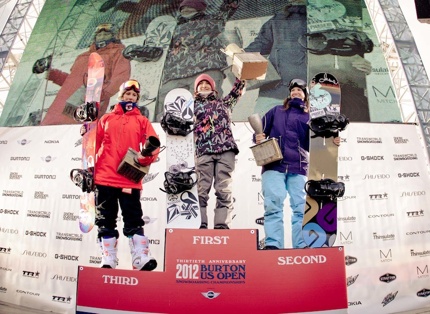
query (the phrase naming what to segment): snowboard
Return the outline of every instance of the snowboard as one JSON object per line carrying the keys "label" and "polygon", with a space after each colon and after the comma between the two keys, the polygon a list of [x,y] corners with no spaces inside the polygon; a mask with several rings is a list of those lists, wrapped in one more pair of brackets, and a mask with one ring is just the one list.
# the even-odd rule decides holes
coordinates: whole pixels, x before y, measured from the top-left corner
{"label": "snowboard", "polygon": [[[94,226],[96,209],[95,202],[94,182],[96,154],[96,144],[97,118],[99,102],[101,97],[104,75],[104,62],[101,56],[95,52],[90,54],[88,65],[88,76],[85,97],[85,104],[80,106],[75,113],[75,119],[81,122],[84,120],[81,128],[82,142],[82,169],[73,169],[71,173],[71,178],[75,185],[81,187],[82,193],[80,200],[79,221],[79,228],[84,233],[90,232]],[[77,116],[82,118],[78,120]]]}
{"label": "snowboard", "polygon": [[154,117],[157,96],[166,57],[177,22],[173,16],[164,15],[154,18],[149,24],[144,36],[140,37],[143,43],[142,45],[135,45],[136,37],[123,42],[130,42],[131,44],[126,47],[123,52],[124,57],[131,61],[131,69],[132,77],[138,80],[141,84],[141,97],[139,106],[143,107],[149,120],[154,122],[155,116]]}
{"label": "snowboard", "polygon": [[[195,150],[193,133],[192,131],[186,135],[173,135],[166,131],[166,169],[164,185],[167,198],[166,202],[167,220],[167,228],[199,229],[201,222],[200,211],[198,198],[197,185],[197,176],[195,172]],[[194,101],[193,96],[187,89],[181,88],[171,90],[166,96],[164,103],[164,116],[176,117],[192,126],[194,117]],[[169,187],[169,183],[184,183],[189,185],[189,189],[183,191],[179,193],[166,193],[173,187]],[[174,126],[177,127],[178,123]]]}
{"label": "snowboard", "polygon": [[305,187],[307,193],[302,230],[303,238],[308,247],[330,247],[334,245],[337,233],[337,197],[343,196],[344,188],[343,183],[337,183],[337,170],[338,146],[333,143],[333,138],[339,136],[339,131],[343,129],[347,122],[340,113],[341,93],[340,84],[334,76],[328,73],[318,73],[311,79],[309,96],[310,102],[310,132],[311,136],[310,143],[310,159],[308,173],[308,180]]}

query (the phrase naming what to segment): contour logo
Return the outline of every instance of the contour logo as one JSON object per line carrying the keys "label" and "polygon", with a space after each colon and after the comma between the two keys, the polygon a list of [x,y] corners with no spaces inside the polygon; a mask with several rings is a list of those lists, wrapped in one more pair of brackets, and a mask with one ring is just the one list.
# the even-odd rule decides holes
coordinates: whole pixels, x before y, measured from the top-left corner
{"label": "contour logo", "polygon": [[213,299],[219,296],[221,294],[213,291],[209,291],[207,292],[202,292],[202,295],[207,298],[209,299]]}

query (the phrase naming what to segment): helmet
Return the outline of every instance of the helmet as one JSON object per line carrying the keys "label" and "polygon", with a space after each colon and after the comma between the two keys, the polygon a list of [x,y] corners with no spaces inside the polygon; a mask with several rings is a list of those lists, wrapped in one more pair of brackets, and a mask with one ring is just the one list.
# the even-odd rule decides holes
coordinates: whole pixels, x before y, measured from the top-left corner
{"label": "helmet", "polygon": [[292,88],[297,87],[301,89],[302,89],[306,96],[308,94],[307,89],[307,83],[304,81],[300,79],[292,79],[289,83],[288,87],[290,92]]}
{"label": "helmet", "polygon": [[121,100],[125,92],[133,89],[138,95],[137,101],[140,97],[140,84],[137,80],[133,79],[131,79],[121,84],[120,89],[119,87],[118,99]]}

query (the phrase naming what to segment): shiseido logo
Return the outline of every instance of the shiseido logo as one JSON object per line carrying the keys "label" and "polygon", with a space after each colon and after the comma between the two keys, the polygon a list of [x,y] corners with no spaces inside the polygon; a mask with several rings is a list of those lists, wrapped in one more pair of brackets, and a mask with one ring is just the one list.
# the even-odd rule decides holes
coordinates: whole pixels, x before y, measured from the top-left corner
{"label": "shiseido logo", "polygon": [[77,282],[77,278],[75,277],[68,276],[64,276],[56,274],[50,279],[53,280],[69,282]]}
{"label": "shiseido logo", "polygon": [[0,232],[10,234],[14,234],[18,235],[19,232],[18,229],[6,228],[0,228]]}
{"label": "shiseido logo", "polygon": [[6,140],[0,140],[0,145],[7,145],[8,143],[8,141]]}
{"label": "shiseido logo", "polygon": [[397,290],[396,292],[388,294],[383,300],[382,302],[383,306],[385,306],[394,300],[398,292]]}
{"label": "shiseido logo", "polygon": [[425,190],[421,190],[423,191],[414,191],[406,192],[402,192],[401,197],[408,197],[421,196],[425,196],[426,194]]}
{"label": "shiseido logo", "polygon": [[43,252],[33,251],[23,250],[25,251],[21,254],[24,255],[33,257],[46,258],[47,256],[47,254]]}
{"label": "shiseido logo", "polygon": [[357,258],[350,256],[345,256],[345,262],[346,266],[349,266],[357,262]]}
{"label": "shiseido logo", "polygon": [[103,283],[107,284],[122,285],[136,286],[139,282],[137,278],[135,277],[123,276],[103,275],[102,274],[103,282]]}
{"label": "shiseido logo", "polygon": [[394,161],[405,160],[416,160],[418,159],[417,154],[393,154],[393,159]]}
{"label": "shiseido logo", "polygon": [[389,283],[397,279],[396,275],[388,273],[385,274],[379,277],[379,280],[382,282]]}
{"label": "shiseido logo", "polygon": [[350,286],[355,283],[359,275],[357,274],[358,275],[348,277],[347,280],[347,286]]}
{"label": "shiseido logo", "polygon": [[384,179],[389,179],[390,177],[390,175],[388,174],[365,174],[363,178],[363,180],[367,180]]}

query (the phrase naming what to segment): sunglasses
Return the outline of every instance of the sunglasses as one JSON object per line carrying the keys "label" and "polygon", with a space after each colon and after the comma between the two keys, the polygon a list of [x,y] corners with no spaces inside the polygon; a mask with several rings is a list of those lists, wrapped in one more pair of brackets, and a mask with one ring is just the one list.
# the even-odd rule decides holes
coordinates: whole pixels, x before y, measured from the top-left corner
{"label": "sunglasses", "polygon": [[138,82],[134,80],[131,80],[124,82],[121,87],[121,89],[127,91],[133,89],[135,92],[140,93],[140,86],[139,82]]}
{"label": "sunglasses", "polygon": [[289,86],[289,90],[290,90],[295,87],[298,87],[302,89],[306,89],[307,85],[308,84],[304,81],[300,79],[294,79],[290,81]]}

